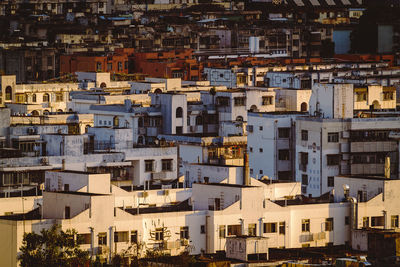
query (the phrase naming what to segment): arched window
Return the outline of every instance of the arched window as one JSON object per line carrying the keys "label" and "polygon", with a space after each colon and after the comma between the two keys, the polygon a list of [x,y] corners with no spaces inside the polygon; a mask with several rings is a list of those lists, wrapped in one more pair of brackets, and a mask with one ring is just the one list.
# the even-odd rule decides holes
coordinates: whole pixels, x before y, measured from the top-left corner
{"label": "arched window", "polygon": [[44,115],[48,115],[50,113],[49,110],[48,111],[47,109],[43,111],[43,113]]}
{"label": "arched window", "polygon": [[113,121],[113,126],[115,127],[119,127],[119,117],[118,116],[114,116]]}
{"label": "arched window", "polygon": [[198,115],[196,118],[196,125],[202,125],[203,124],[203,120],[202,116]]}
{"label": "arched window", "polygon": [[236,121],[241,122],[243,122],[243,117],[241,116],[237,116],[236,119]]}
{"label": "arched window", "polygon": [[31,112],[32,116],[39,116],[39,111],[35,110],[34,110]]}
{"label": "arched window", "polygon": [[102,82],[100,85],[100,88],[106,88],[107,87],[106,83]]}
{"label": "arched window", "polygon": [[64,110],[58,109],[57,108],[57,113],[62,113],[63,111]]}
{"label": "arched window", "polygon": [[303,102],[301,105],[301,112],[306,112],[307,110],[307,103]]}
{"label": "arched window", "polygon": [[45,93],[43,96],[43,102],[49,102],[50,98],[48,93]]}
{"label": "arched window", "polygon": [[176,110],[176,118],[182,118],[183,114],[183,109],[180,107],[179,106]]}
{"label": "arched window", "polygon": [[37,94],[33,94],[32,97],[32,102],[36,103],[37,100],[36,95]]}
{"label": "arched window", "polygon": [[158,88],[153,92],[156,94],[161,94],[162,92],[163,91],[159,88]]}
{"label": "arched window", "polygon": [[5,90],[5,100],[12,100],[12,90],[11,86],[7,86]]}

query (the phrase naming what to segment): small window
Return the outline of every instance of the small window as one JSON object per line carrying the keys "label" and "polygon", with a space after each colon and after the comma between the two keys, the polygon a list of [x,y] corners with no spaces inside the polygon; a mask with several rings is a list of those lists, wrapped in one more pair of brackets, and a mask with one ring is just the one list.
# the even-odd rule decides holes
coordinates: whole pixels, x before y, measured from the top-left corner
{"label": "small window", "polygon": [[69,206],[65,206],[65,219],[70,219],[70,207]]}
{"label": "small window", "polygon": [[310,219],[302,219],[302,232],[310,232]]}
{"label": "small window", "polygon": [[205,226],[206,225],[201,225],[200,228],[200,234],[205,234],[206,233]]}
{"label": "small window", "polygon": [[249,224],[248,227],[248,236],[256,236],[256,224]]}
{"label": "small window", "polygon": [[180,239],[189,239],[189,227],[187,226],[183,226],[185,227],[180,227]]}
{"label": "small window", "polygon": [[245,97],[235,97],[234,100],[234,105],[237,106],[245,106]]}
{"label": "small window", "polygon": [[327,155],[327,164],[328,166],[332,166],[339,165],[340,161],[340,155]]}
{"label": "small window", "polygon": [[278,152],[278,156],[279,160],[284,160],[286,161],[290,159],[290,157],[289,150],[287,149],[283,149],[285,150],[279,150]]}
{"label": "small window", "polygon": [[285,222],[279,222],[279,234],[281,235],[285,235],[285,229],[286,225],[285,227]]}
{"label": "small window", "polygon": [[253,152],[253,147],[249,147],[249,151],[252,152]]}
{"label": "small window", "polygon": [[277,223],[264,223],[264,233],[276,233],[277,231]]}
{"label": "small window", "polygon": [[239,224],[240,225],[228,225],[227,230],[227,235],[230,236],[240,236],[242,235],[241,231],[241,227],[243,227]]}
{"label": "small window", "polygon": [[350,217],[349,216],[345,216],[345,225],[349,225],[350,223]]}
{"label": "small window", "polygon": [[179,106],[176,110],[176,118],[182,118],[183,114],[183,109],[180,107]]}
{"label": "small window", "polygon": [[162,171],[172,171],[172,159],[162,159]]}
{"label": "small window", "polygon": [[225,238],[226,236],[226,226],[224,225],[220,225],[219,228],[219,237],[221,238]]}
{"label": "small window", "polygon": [[131,243],[137,243],[138,241],[138,234],[137,230],[132,230],[131,233]]}
{"label": "small window", "polygon": [[301,140],[306,141],[308,141],[308,131],[306,130],[302,130],[301,133]]}
{"label": "small window", "polygon": [[363,228],[368,228],[369,226],[369,217],[363,217]]}
{"label": "small window", "polygon": [[262,99],[262,105],[272,105],[273,103],[273,97],[271,96],[263,96]]}
{"label": "small window", "polygon": [[399,226],[399,216],[397,215],[392,215],[391,218],[391,227],[394,228],[398,228]]}
{"label": "small window", "polygon": [[164,239],[164,229],[162,228],[156,228],[155,233],[155,240],[158,241],[163,241]]}
{"label": "small window", "polygon": [[333,218],[326,218],[325,223],[325,231],[333,231]]}
{"label": "small window", "polygon": [[107,236],[106,232],[101,232],[103,233],[99,233],[98,236],[98,245],[107,245]]}
{"label": "small window", "polygon": [[154,160],[145,160],[145,172],[152,172],[153,170]]}
{"label": "small window", "polygon": [[45,93],[43,96],[43,102],[49,102],[50,99],[49,94]]}
{"label": "small window", "polygon": [[259,148],[259,152],[262,153],[263,153],[263,148]]}
{"label": "small window", "polygon": [[290,128],[278,128],[278,134],[279,138],[289,138],[290,134]]}
{"label": "small window", "polygon": [[335,132],[333,133],[328,133],[328,142],[332,142],[336,143],[339,142],[339,133]]}
{"label": "small window", "polygon": [[327,186],[330,187],[334,187],[334,176],[328,176],[327,179]]}
{"label": "small window", "polygon": [[259,126],[259,130],[262,131],[263,131],[263,126]]}

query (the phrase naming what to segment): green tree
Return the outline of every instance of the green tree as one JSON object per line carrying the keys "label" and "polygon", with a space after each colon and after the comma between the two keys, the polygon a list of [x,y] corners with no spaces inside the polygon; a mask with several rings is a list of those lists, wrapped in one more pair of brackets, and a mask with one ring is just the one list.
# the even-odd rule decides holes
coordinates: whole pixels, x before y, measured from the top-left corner
{"label": "green tree", "polygon": [[89,262],[89,253],[80,249],[79,246],[79,242],[78,238],[74,238],[77,231],[69,229],[64,232],[59,225],[53,225],[49,230],[43,229],[40,234],[34,233],[25,233],[22,246],[20,248],[21,254],[17,257],[20,262],[21,266],[26,267],[47,266],[51,267],[60,266],[86,266]]}

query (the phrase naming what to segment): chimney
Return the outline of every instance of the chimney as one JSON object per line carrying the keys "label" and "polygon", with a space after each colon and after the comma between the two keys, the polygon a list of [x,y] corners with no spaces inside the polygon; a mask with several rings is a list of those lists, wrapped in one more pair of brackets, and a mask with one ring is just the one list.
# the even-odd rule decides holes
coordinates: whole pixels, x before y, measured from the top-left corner
{"label": "chimney", "polygon": [[244,154],[244,158],[243,175],[243,185],[247,185],[246,186],[250,185],[250,181],[249,168],[249,160],[247,151],[245,151]]}
{"label": "chimney", "polygon": [[390,179],[390,157],[386,157],[385,160],[385,177],[386,179]]}

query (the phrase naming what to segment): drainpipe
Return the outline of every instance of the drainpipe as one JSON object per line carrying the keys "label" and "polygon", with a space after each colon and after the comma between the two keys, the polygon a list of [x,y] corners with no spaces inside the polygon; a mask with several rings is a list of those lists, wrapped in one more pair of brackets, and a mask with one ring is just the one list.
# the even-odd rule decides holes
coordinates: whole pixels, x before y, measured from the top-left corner
{"label": "drainpipe", "polygon": [[109,255],[109,264],[111,264],[113,250],[114,232],[113,230],[114,226],[110,226],[109,229],[109,252],[110,250]]}
{"label": "drainpipe", "polygon": [[347,199],[350,203],[350,229],[349,233],[350,233],[349,239],[350,243],[350,246],[352,246],[353,237],[352,236],[353,230],[356,230],[358,227],[358,206],[357,199],[353,197],[348,197]]}
{"label": "drainpipe", "polygon": [[94,251],[93,252],[94,248],[94,229],[93,227],[89,227],[91,236],[90,251],[90,258],[93,259]]}

